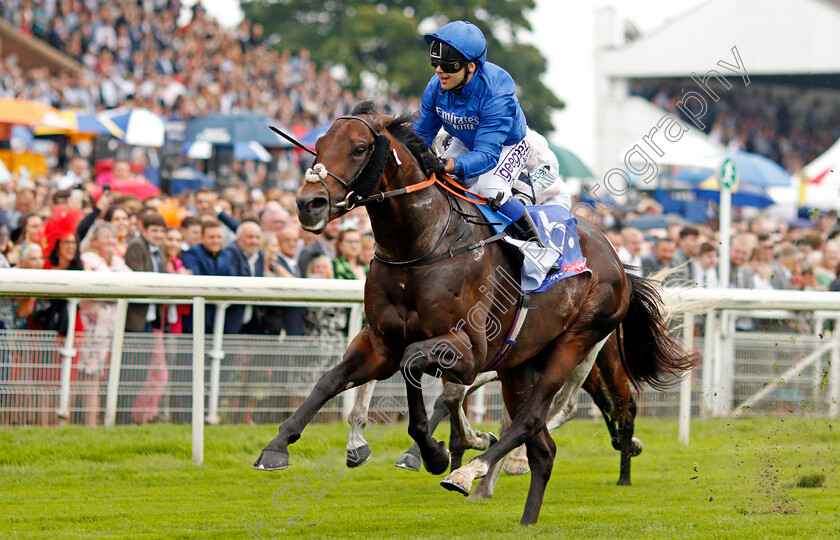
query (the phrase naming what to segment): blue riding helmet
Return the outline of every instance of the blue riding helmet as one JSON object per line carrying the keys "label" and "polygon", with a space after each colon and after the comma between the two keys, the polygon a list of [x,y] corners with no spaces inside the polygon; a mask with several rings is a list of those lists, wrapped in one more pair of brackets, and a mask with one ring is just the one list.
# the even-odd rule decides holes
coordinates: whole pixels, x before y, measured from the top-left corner
{"label": "blue riding helmet", "polygon": [[479,68],[485,63],[487,49],[485,37],[479,28],[470,22],[458,20],[447,24],[440,28],[437,32],[426,34],[424,38],[427,44],[431,46],[433,41],[439,41],[454,49],[466,58],[468,62],[475,62]]}

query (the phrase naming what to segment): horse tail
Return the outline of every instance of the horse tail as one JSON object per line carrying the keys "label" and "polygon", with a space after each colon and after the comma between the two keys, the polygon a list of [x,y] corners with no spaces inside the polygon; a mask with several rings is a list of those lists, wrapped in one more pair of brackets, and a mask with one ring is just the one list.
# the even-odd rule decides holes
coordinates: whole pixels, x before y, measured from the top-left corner
{"label": "horse tail", "polygon": [[628,273],[627,276],[630,287],[630,299],[627,313],[621,324],[620,336],[623,340],[624,355],[619,356],[630,379],[637,391],[644,382],[661,391],[678,381],[677,375],[695,366],[697,362],[697,355],[687,351],[669,326],[669,320],[664,314],[664,306],[654,282],[644,278]]}

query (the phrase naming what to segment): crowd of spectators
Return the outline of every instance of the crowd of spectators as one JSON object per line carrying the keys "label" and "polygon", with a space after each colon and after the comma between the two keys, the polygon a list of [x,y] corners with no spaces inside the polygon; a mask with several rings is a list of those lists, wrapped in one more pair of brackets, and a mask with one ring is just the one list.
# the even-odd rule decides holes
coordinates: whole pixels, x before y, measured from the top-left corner
{"label": "crowd of spectators", "polygon": [[647,89],[640,82],[634,85],[633,94],[648,99],[660,107],[680,117],[689,125],[702,128],[713,141],[720,143],[732,152],[747,151],[765,156],[779,164],[792,174],[819,156],[840,138],[840,104],[837,99],[819,92],[772,86],[740,88],[729,91],[712,78],[712,86],[720,100],[706,99],[708,110],[698,121],[702,125],[695,125],[679,106],[689,87],[698,90],[693,82]]}
{"label": "crowd of spectators", "polygon": [[[126,106],[145,107],[169,118],[187,119],[215,112],[257,111],[290,125],[311,128],[344,113],[360,96],[342,86],[328,71],[317,69],[306,49],[295,52],[279,51],[265,38],[262,26],[245,19],[236,29],[226,29],[205,13],[199,2],[194,5],[189,23],[181,27],[178,23],[181,6],[179,0],[155,0],[140,2],[133,0],[11,0],[2,4],[2,16],[23,32],[39,37],[82,63],[83,69],[51,75],[45,68],[22,71],[12,58],[0,64],[0,95],[20,97],[48,103],[59,108],[75,108],[90,111]],[[394,95],[382,100],[404,110],[410,106]]]}

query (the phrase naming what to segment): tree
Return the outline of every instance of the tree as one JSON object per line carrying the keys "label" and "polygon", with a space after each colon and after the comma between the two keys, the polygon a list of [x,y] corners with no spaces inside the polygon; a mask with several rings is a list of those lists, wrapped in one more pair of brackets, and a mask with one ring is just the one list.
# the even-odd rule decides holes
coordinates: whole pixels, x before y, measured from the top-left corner
{"label": "tree", "polygon": [[354,88],[361,88],[363,80],[374,79],[390,91],[404,95],[420,96],[432,73],[427,57],[423,52],[426,46],[419,28],[432,29],[456,19],[469,20],[479,26],[488,40],[488,58],[510,72],[518,84],[518,95],[530,127],[544,134],[553,129],[550,117],[551,111],[565,106],[539,79],[546,69],[546,60],[535,47],[517,42],[518,33],[532,29],[525,15],[534,8],[535,0],[430,0],[422,2],[403,0],[383,0],[375,4],[362,0],[245,0],[240,3],[247,18],[264,26],[267,35],[274,35],[279,48],[291,51],[309,49],[312,60],[325,69],[342,66],[347,74],[346,84]]}

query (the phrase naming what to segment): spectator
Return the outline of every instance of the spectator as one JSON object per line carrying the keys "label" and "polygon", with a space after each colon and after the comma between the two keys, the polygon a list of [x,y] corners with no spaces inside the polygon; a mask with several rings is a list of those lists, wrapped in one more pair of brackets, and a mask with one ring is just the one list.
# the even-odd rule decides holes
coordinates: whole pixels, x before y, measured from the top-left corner
{"label": "spectator", "polygon": [[278,275],[281,277],[301,277],[301,274],[297,259],[299,252],[299,233],[297,227],[286,227],[278,232],[277,235],[279,246],[279,251],[277,260],[278,266]]}
{"label": "spectator", "polygon": [[[145,349],[142,353],[127,356],[120,374],[121,385],[124,389],[129,383],[136,388],[141,388],[146,384],[150,369],[159,357],[158,336],[151,335],[162,328],[163,320],[160,306],[156,304],[129,304],[126,323],[126,331],[146,334],[148,337],[139,341]],[[130,242],[126,250],[125,262],[134,272],[166,272],[161,251],[166,229],[165,218],[157,212],[147,211],[140,216],[139,221],[140,235]],[[122,411],[118,423],[127,423],[129,419],[137,423],[142,423],[149,420],[148,410],[138,410],[137,405],[146,406],[145,398],[134,399],[133,395],[126,393],[119,397]]]}
{"label": "spectator", "polygon": [[715,288],[719,286],[718,271],[718,251],[716,247],[710,243],[707,242],[700,245],[698,256],[691,263],[694,267],[693,274],[696,286],[706,288]]}
{"label": "spectator", "polygon": [[[277,234],[266,231],[262,231],[261,236],[260,247],[264,254],[264,271],[263,275],[266,277],[287,277],[288,272],[278,266],[279,244]],[[259,308],[261,315],[263,333],[267,335],[280,335],[283,329],[283,318],[284,308],[277,306],[264,306]]]}
{"label": "spectator", "polygon": [[[335,256],[335,242],[340,226],[339,220],[333,220],[328,222],[321,236],[315,235],[306,231],[303,236],[304,240],[304,246],[300,253],[298,260],[300,268],[305,271],[313,258],[319,255],[326,255],[331,261]],[[301,277],[307,277],[305,274]]]}
{"label": "spectator", "polygon": [[59,190],[67,190],[83,184],[90,179],[88,160],[81,156],[77,155],[70,160],[66,174],[59,179],[56,185]]}
{"label": "spectator", "polygon": [[[160,251],[165,237],[166,225],[165,218],[156,212],[146,212],[140,220],[140,236],[131,241],[126,250],[125,262],[134,272],[165,272],[165,268]],[[151,333],[153,327],[160,328],[161,319],[158,306],[154,304],[130,304],[127,313],[126,331]]]}
{"label": "spectator", "polygon": [[642,232],[635,228],[628,227],[623,229],[621,234],[622,240],[622,244],[618,251],[619,258],[623,264],[629,266],[626,272],[642,276],[642,259],[641,255],[643,238]]}
{"label": "spectator", "polygon": [[[261,234],[260,226],[255,221],[242,221],[236,233],[236,241],[226,248],[232,260],[233,269],[232,274],[238,276],[263,277],[265,268],[265,256],[260,248]],[[225,329],[225,334],[256,334],[261,326],[260,311],[255,309],[250,305],[231,305],[226,312]]]}
{"label": "spectator", "polygon": [[[346,335],[347,327],[347,308],[307,308],[304,322],[305,336],[327,336],[338,337]],[[312,259],[307,270],[307,279],[334,279],[332,263],[325,255],[319,255]]]}
{"label": "spectator", "polygon": [[[99,412],[99,386],[105,371],[106,361],[113,336],[117,305],[113,302],[104,302],[84,299],[79,304],[79,311],[85,331],[84,338],[87,344],[79,355],[78,378],[81,385],[82,405],[85,425],[91,427],[96,426]],[[86,270],[100,272],[129,272],[130,270],[122,258],[116,254],[117,234],[115,227],[107,222],[99,222],[92,227],[88,236],[82,244],[81,260]]]}
{"label": "spectator", "polygon": [[653,248],[652,253],[642,259],[642,267],[643,275],[647,277],[656,272],[672,269],[672,265],[676,244],[670,237],[665,237],[657,240]]}
{"label": "spectator", "polygon": [[[164,397],[162,408],[159,419],[163,421],[173,420],[182,423],[189,421],[189,414],[185,412],[191,405],[187,389],[191,380],[191,360],[190,355],[179,351],[178,342],[172,337],[183,333],[185,320],[190,314],[191,306],[187,304],[169,304],[162,306],[162,311],[165,317],[164,338],[166,357],[165,367],[168,371],[167,380],[172,384],[166,388],[175,388],[175,393]],[[180,257],[183,240],[182,230],[177,227],[169,227],[165,233],[164,246],[164,260],[167,273],[186,274],[190,273],[183,265]]]}
{"label": "spectator", "polygon": [[[280,277],[300,277],[300,269],[298,265],[297,258],[299,247],[299,227],[290,227],[283,228],[277,235],[279,246],[279,252],[276,261],[276,271]],[[281,307],[281,314],[282,322],[286,335],[303,335],[304,331],[303,324],[305,313],[305,308],[299,307]]]}
{"label": "spectator", "polygon": [[822,256],[819,263],[813,269],[814,276],[820,290],[826,290],[837,277],[837,270],[840,263],[840,244],[835,240],[830,240],[825,242],[822,252]]}
{"label": "spectator", "polygon": [[194,216],[186,216],[182,221],[180,226],[182,233],[183,240],[181,246],[181,251],[186,251],[200,243],[202,227],[200,219]]}
{"label": "spectator", "polygon": [[[17,268],[22,269],[43,269],[45,264],[42,247],[37,244],[28,244],[21,253]],[[16,315],[14,328],[21,329],[26,329],[29,325],[29,317],[35,311],[36,299],[24,297],[16,299]],[[45,300],[37,300],[42,304],[46,302]]]}
{"label": "spectator", "polygon": [[336,256],[333,260],[333,271],[336,279],[354,279],[365,280],[369,267],[361,260],[361,236],[357,230],[353,229],[343,229],[338,235],[336,245]]}
{"label": "spectator", "polygon": [[754,250],[754,246],[758,241],[752,233],[742,233],[732,238],[730,248],[730,279],[729,288],[753,288],[753,271],[749,264],[749,261]]}
{"label": "spectator", "polygon": [[375,250],[375,240],[373,234],[368,232],[361,235],[361,257],[364,262],[369,266],[370,266],[374,258]]}
{"label": "spectator", "polygon": [[[223,250],[223,228],[221,223],[213,217],[207,217],[202,225],[202,231],[201,242],[182,254],[181,258],[185,268],[189,270],[195,275],[233,276],[233,264],[232,257],[229,251]],[[207,305],[205,312],[205,332],[212,335],[216,309],[215,305]],[[192,321],[188,327],[192,332]]]}

